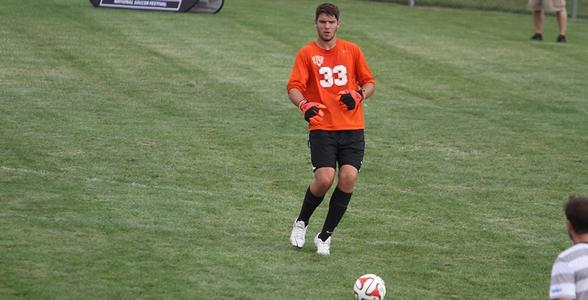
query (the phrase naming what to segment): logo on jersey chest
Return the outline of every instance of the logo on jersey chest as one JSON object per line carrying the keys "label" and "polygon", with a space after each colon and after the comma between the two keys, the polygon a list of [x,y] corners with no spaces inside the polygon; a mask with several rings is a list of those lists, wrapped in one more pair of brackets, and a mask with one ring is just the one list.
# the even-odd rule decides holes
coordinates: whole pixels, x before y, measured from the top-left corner
{"label": "logo on jersey chest", "polygon": [[319,67],[321,67],[324,62],[324,58],[323,56],[315,55],[317,56],[312,56],[312,58],[311,58],[313,63]]}

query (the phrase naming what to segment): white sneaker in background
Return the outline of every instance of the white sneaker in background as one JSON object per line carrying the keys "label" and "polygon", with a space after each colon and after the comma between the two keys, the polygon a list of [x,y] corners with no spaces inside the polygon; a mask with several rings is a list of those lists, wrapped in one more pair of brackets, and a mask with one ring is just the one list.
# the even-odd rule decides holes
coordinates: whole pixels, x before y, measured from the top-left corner
{"label": "white sneaker in background", "polygon": [[326,241],[322,241],[318,236],[318,234],[317,234],[314,239],[314,242],[317,248],[317,254],[322,255],[330,255],[330,249],[331,237],[329,237]]}
{"label": "white sneaker in background", "polygon": [[296,221],[295,219],[293,226],[291,234],[290,239],[292,246],[299,248],[302,248],[305,242],[305,236],[307,228],[307,227],[303,221]]}

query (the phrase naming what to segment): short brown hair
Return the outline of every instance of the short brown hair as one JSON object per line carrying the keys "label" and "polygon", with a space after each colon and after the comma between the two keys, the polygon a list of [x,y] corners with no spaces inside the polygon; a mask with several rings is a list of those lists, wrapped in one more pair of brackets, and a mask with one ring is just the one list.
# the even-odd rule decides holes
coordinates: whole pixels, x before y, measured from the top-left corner
{"label": "short brown hair", "polygon": [[322,14],[326,14],[332,16],[334,16],[338,21],[340,13],[339,10],[337,6],[331,3],[323,3],[317,7],[315,14],[315,21],[318,20],[319,15]]}
{"label": "short brown hair", "polygon": [[564,207],[566,217],[571,224],[575,232],[579,234],[588,233],[588,198],[575,195],[569,196],[569,198]]}

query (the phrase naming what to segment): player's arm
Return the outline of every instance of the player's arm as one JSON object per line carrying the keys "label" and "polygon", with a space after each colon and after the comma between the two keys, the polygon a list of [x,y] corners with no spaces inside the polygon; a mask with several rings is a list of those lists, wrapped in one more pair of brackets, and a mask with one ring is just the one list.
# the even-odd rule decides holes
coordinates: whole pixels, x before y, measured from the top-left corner
{"label": "player's arm", "polygon": [[367,83],[363,85],[360,90],[361,90],[363,96],[363,100],[367,99],[368,98],[375,92],[376,88],[374,83]]}
{"label": "player's arm", "polygon": [[550,284],[549,289],[549,299],[556,300],[570,300],[575,299],[576,292],[575,281],[575,268],[571,266],[569,262],[564,261],[559,255],[552,267]]}
{"label": "player's arm", "polygon": [[342,110],[347,111],[353,110],[359,107],[360,103],[372,95],[375,91],[375,81],[372,73],[360,48],[357,46],[354,56],[356,77],[360,85],[360,90],[344,90],[339,93],[339,103]]}
{"label": "player's arm", "polygon": [[306,100],[303,95],[301,91],[296,88],[293,88],[288,91],[288,96],[290,100],[295,106],[300,107],[301,102]]}
{"label": "player's arm", "polygon": [[303,114],[306,121],[313,125],[318,125],[322,121],[322,117],[324,114],[321,109],[325,109],[326,107],[319,103],[313,102],[309,102],[297,88],[293,88],[288,91],[288,96],[291,102],[299,108]]}

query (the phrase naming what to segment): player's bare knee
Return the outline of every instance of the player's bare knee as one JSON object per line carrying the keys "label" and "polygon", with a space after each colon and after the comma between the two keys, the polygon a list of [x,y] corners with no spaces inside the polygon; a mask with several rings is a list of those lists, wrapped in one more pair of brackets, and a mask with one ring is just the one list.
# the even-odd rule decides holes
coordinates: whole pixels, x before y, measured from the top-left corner
{"label": "player's bare knee", "polygon": [[316,186],[321,190],[324,190],[325,192],[330,188],[334,181],[334,180],[333,176],[329,176],[325,175],[327,176],[320,176],[316,178],[315,179]]}
{"label": "player's bare knee", "polygon": [[338,187],[343,191],[347,193],[351,193],[353,190],[354,186],[356,182],[358,173],[355,169],[351,170],[351,169],[346,170],[348,171],[341,171],[338,178]]}
{"label": "player's bare knee", "polygon": [[347,175],[345,176],[341,176],[339,179],[338,186],[342,187],[345,191],[346,190],[352,189],[356,182],[356,180],[357,176],[351,175]]}
{"label": "player's bare knee", "polygon": [[354,182],[357,178],[358,174],[358,170],[354,167],[350,165],[345,165],[340,169],[339,176],[339,181],[352,181]]}

